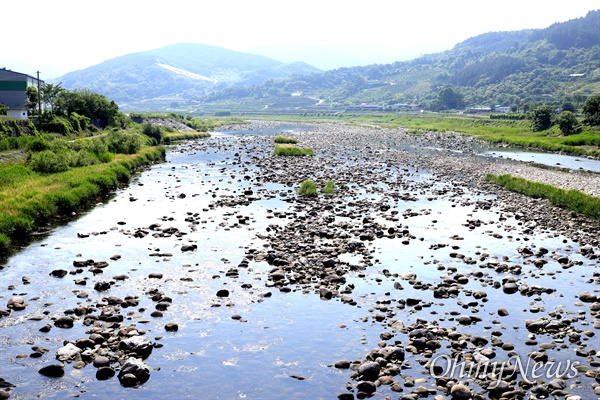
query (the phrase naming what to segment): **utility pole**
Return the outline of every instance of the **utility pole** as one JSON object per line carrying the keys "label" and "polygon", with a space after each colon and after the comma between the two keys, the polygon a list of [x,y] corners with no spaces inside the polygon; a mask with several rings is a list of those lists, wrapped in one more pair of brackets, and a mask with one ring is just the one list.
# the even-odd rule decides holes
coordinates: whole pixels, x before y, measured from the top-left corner
{"label": "utility pole", "polygon": [[38,69],[37,74],[37,79],[38,99],[38,122],[41,127],[41,119],[42,115],[41,104],[42,99],[41,99],[40,80],[40,72]]}

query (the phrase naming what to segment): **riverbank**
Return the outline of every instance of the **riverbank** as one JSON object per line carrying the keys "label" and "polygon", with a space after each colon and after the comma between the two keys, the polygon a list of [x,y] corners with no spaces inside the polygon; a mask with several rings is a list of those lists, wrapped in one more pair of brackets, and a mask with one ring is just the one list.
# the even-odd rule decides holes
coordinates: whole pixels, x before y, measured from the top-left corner
{"label": "riverbank", "polygon": [[26,243],[31,234],[55,220],[75,216],[77,211],[88,207],[121,185],[128,183],[132,173],[141,168],[156,162],[165,161],[165,147],[158,147],[144,147],[135,154],[117,154],[111,162],[70,169],[64,172],[49,174],[38,174],[25,166],[17,164],[13,165],[5,164],[0,170],[0,180],[2,184],[0,190],[0,258],[6,258],[10,253],[14,244]]}

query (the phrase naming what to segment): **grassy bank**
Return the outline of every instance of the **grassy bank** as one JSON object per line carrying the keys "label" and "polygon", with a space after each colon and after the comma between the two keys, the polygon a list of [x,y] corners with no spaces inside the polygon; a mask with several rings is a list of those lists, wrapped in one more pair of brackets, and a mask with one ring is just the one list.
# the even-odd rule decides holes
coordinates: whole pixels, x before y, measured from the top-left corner
{"label": "grassy bank", "polygon": [[173,142],[192,139],[201,139],[211,137],[210,133],[206,132],[166,132],[164,135],[163,140],[165,144],[169,144]]}
{"label": "grassy bank", "polygon": [[85,207],[129,180],[132,171],[141,166],[163,160],[165,156],[165,147],[144,147],[134,154],[116,154],[112,161],[79,167],[56,173],[39,173],[24,165],[18,164],[0,166],[0,256],[4,257],[10,252],[11,244],[25,239],[40,226],[49,222],[59,216],[67,214]]}
{"label": "grassy bank", "polygon": [[583,193],[576,190],[564,190],[550,185],[533,182],[520,178],[509,175],[496,175],[488,174],[485,179],[511,191],[523,194],[530,197],[547,199],[554,205],[569,211],[575,212],[595,219],[600,221],[600,199]]}

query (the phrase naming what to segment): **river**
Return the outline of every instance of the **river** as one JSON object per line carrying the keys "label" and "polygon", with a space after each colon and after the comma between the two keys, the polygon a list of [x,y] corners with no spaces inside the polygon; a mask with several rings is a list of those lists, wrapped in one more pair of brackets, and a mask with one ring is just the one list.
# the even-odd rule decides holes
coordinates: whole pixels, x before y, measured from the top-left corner
{"label": "river", "polygon": [[[421,387],[435,393],[436,380],[420,362],[445,353],[456,338],[437,337],[442,347],[437,353],[420,351],[411,334],[420,325],[432,324],[466,336],[499,336],[513,347],[494,346],[498,359],[529,354],[543,344],[548,356],[562,363],[574,358],[590,371],[598,367],[598,329],[592,328],[595,313],[577,298],[582,291],[598,292],[599,263],[583,255],[579,245],[560,233],[525,223],[525,217],[501,211],[494,203],[495,196],[435,178],[429,171],[409,165],[394,165],[368,155],[324,157],[314,170],[295,165],[293,173],[287,170],[292,162],[272,156],[272,136],[281,132],[302,138],[311,125],[260,125],[249,131],[241,129],[218,132],[207,140],[184,143],[167,151],[167,162],[144,171],[109,200],[40,238],[9,259],[0,273],[0,306],[16,295],[25,298],[28,307],[0,319],[0,377],[14,385],[10,398],[120,398],[303,399],[334,398],[342,393],[357,392],[351,370],[332,366],[338,361],[364,362],[364,356],[387,340],[407,348],[400,375],[391,374],[406,395]],[[127,327],[154,344],[152,352],[144,361],[151,371],[149,380],[135,388],[124,387],[117,377],[98,381],[92,359],[99,354],[114,356],[111,366],[118,374],[120,353],[105,342],[88,348],[88,353],[65,363],[63,378],[44,377],[37,370],[56,361],[56,353],[69,341],[90,337],[93,327],[111,337]],[[300,176],[327,176],[336,177],[337,194],[318,203],[296,202]],[[568,392],[590,399],[594,380],[582,372],[565,382]],[[557,331],[529,332],[523,323],[540,318],[570,322]],[[103,309],[123,316],[122,322],[108,322],[98,318],[87,324],[76,308],[83,307],[88,315],[100,315]],[[316,272],[302,282],[303,269],[332,266],[336,281]],[[450,276],[461,283],[453,296],[439,296]],[[514,278],[525,291],[509,294],[503,287],[508,278]],[[377,396],[396,396],[397,386],[385,384],[377,388]],[[53,323],[66,314],[74,317],[73,328],[60,328]],[[458,315],[476,315],[471,324],[458,323]],[[408,329],[392,330],[392,320],[401,320]],[[160,301],[165,303],[161,317],[151,316]],[[471,379],[470,385],[476,392],[486,385]],[[108,282],[109,290],[94,289],[97,282]],[[358,169],[368,169],[369,178],[361,181]],[[166,323],[177,323],[178,331],[166,331]],[[68,271],[64,278],[50,275],[55,270]],[[506,317],[498,317],[499,307],[509,311]],[[270,252],[285,260],[279,263],[268,256]],[[97,265],[76,266],[89,259]],[[124,307],[126,296],[137,300]],[[47,352],[34,352],[33,346],[43,347]],[[355,252],[350,243],[363,243]],[[121,306],[111,306],[111,295]],[[382,339],[387,331],[394,339]],[[473,294],[484,290],[484,298]]]}

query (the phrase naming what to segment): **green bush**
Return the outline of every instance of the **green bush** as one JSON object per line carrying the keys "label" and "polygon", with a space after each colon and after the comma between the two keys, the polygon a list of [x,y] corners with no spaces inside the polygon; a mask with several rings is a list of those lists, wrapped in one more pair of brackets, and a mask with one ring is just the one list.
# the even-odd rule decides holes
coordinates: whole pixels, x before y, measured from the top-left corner
{"label": "green bush", "polygon": [[535,108],[530,114],[531,124],[530,129],[534,132],[538,132],[546,130],[550,128],[554,125],[554,112],[551,106],[545,105]]}
{"label": "green bush", "polygon": [[82,131],[87,129],[91,124],[90,118],[87,117],[79,114],[75,112],[72,112],[69,116],[69,121],[75,131]]}
{"label": "green bush", "polygon": [[33,140],[29,141],[26,145],[26,150],[29,151],[38,152],[49,149],[51,147],[50,146],[49,142],[40,138],[33,138]]}
{"label": "green bush", "polygon": [[158,144],[162,143],[163,137],[164,135],[160,126],[149,123],[147,123],[143,125],[142,133],[147,136],[153,139],[154,140],[154,144]]}
{"label": "green bush", "polygon": [[61,117],[55,116],[48,122],[42,124],[42,129],[48,132],[56,133],[67,136],[73,134],[73,127],[68,119]]}
{"label": "green bush", "polygon": [[297,140],[286,136],[280,135],[279,135],[274,138],[274,142],[276,143],[285,144],[295,144],[299,142]]}
{"label": "green bush", "polygon": [[288,144],[277,144],[274,151],[276,155],[291,156],[313,156],[314,154],[313,150],[309,148],[301,148]]}
{"label": "green bush", "polygon": [[120,154],[134,154],[138,152],[141,148],[144,142],[142,138],[139,134],[118,132],[119,131],[112,131],[105,139],[109,151],[113,153]]}
{"label": "green bush", "polygon": [[315,197],[318,195],[317,190],[317,185],[311,180],[307,180],[303,182],[302,183],[299,189],[299,194],[302,196],[311,197]]}
{"label": "green bush", "polygon": [[67,171],[70,166],[70,160],[67,152],[56,153],[51,150],[45,150],[37,153],[32,153],[29,155],[28,166],[34,171],[42,173],[54,173]]}

